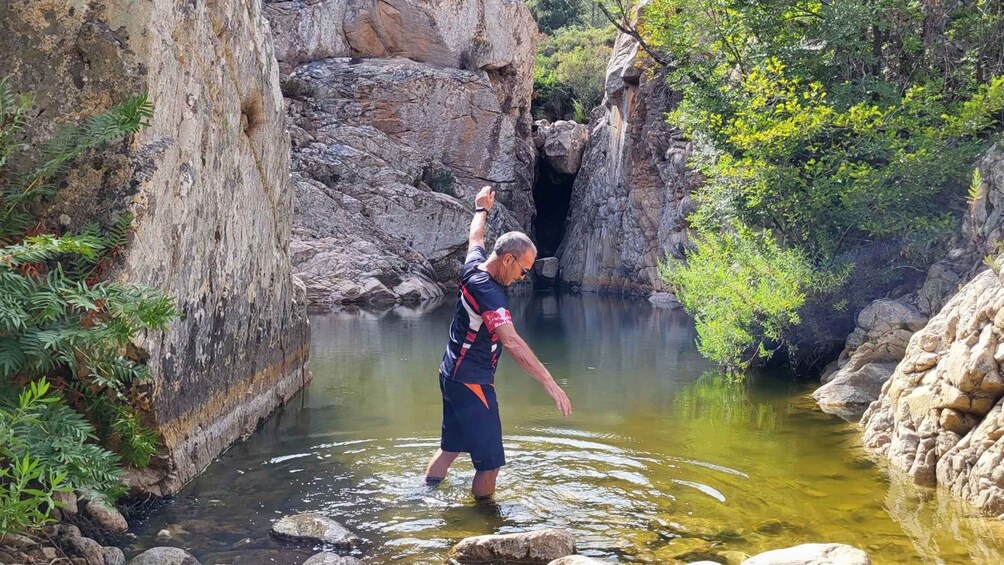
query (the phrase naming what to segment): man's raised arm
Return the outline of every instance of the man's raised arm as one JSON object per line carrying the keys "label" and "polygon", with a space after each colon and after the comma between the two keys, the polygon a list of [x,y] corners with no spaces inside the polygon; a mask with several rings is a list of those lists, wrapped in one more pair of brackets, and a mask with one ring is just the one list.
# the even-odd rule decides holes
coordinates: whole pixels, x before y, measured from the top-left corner
{"label": "man's raised arm", "polygon": [[494,189],[490,186],[485,186],[478,193],[475,200],[476,210],[470,226],[468,251],[475,246],[485,247],[484,238],[484,233],[487,223],[488,216],[494,204],[495,196]]}

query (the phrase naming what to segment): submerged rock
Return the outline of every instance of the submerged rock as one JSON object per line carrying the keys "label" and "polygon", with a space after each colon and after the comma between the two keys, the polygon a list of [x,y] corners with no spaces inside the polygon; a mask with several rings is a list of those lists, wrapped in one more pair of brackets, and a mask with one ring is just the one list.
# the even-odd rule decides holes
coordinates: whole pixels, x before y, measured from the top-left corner
{"label": "submerged rock", "polygon": [[805,544],[788,548],[775,550],[762,553],[743,561],[742,565],[871,565],[871,561],[865,552],[852,546],[832,543],[834,544]]}
{"label": "submerged rock", "polygon": [[274,524],[271,531],[279,539],[296,543],[304,542],[309,543],[327,544],[342,549],[351,549],[361,544],[362,540],[338,522],[319,513],[305,513],[296,515],[284,517]]}
{"label": "submerged rock", "polygon": [[495,561],[546,564],[556,559],[574,554],[575,550],[575,540],[568,531],[553,529],[547,529],[532,532],[500,535],[485,535],[466,538],[457,544],[450,552],[450,557],[462,563],[478,563]]}

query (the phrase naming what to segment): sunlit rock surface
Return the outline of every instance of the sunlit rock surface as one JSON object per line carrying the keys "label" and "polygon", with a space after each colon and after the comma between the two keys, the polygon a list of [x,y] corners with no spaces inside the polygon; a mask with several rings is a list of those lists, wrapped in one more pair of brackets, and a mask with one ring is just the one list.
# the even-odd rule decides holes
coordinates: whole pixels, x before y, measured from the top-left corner
{"label": "sunlit rock surface", "polygon": [[556,559],[573,554],[575,550],[575,540],[569,532],[562,530],[548,529],[524,533],[497,535],[485,535],[466,538],[459,542],[450,552],[449,556],[461,563],[513,562],[546,564]]}
{"label": "sunlit rock surface", "polygon": [[144,477],[142,488],[160,495],[175,491],[307,383],[308,331],[302,303],[294,285],[289,254],[292,208],[289,148],[276,60],[267,24],[257,0],[224,0],[208,3],[155,0],[125,3],[113,0],[68,3],[61,0],[15,0],[0,8],[0,76],[11,74],[13,84],[36,95],[32,136],[47,136],[60,125],[105,110],[133,94],[146,92],[155,107],[149,126],[130,139],[79,163],[42,219],[52,226],[60,216],[75,231],[93,220],[109,224],[126,211],[135,214],[134,233],[113,276],[120,280],[156,286],[175,298],[181,316],[164,332],[150,332],[136,341],[148,354],[151,373],[149,421],[162,438],[165,458],[156,462],[157,473]]}
{"label": "sunlit rock surface", "polygon": [[294,262],[315,310],[326,310],[342,302],[423,301],[452,289],[466,248],[474,194],[486,184],[496,188],[498,210],[491,214],[489,240],[502,231],[531,228],[535,212],[532,197],[536,153],[530,138],[530,99],[537,28],[528,9],[520,2],[505,0],[466,0],[442,4],[404,0],[343,0],[315,2],[266,2],[277,44],[293,142],[293,169],[296,188]]}
{"label": "sunlit rock surface", "polygon": [[960,232],[948,254],[929,268],[921,287],[915,292],[899,298],[876,300],[859,314],[856,328],[847,338],[844,349],[837,360],[824,373],[822,379],[824,385],[814,394],[823,410],[850,419],[860,413],[861,401],[870,402],[878,398],[876,384],[891,373],[887,364],[902,361],[910,337],[944,306],[962,287],[985,268],[984,257],[999,254],[998,244],[1004,236],[1004,219],[1001,215],[1001,206],[1004,202],[1004,151],[995,147],[979,162],[982,180],[979,196],[971,202]]}
{"label": "sunlit rock surface", "polygon": [[847,545],[832,543],[827,544],[817,543],[809,543],[788,548],[775,550],[762,553],[743,561],[741,565],[871,565],[871,561],[864,551]]}
{"label": "sunlit rock surface", "polygon": [[640,51],[635,40],[621,33],[617,39],[607,70],[604,101],[591,115],[587,144],[573,189],[565,236],[556,254],[561,261],[561,279],[572,288],[640,293],[668,290],[657,274],[657,264],[668,255],[681,256],[687,241],[685,215],[694,208],[689,195],[699,179],[685,166],[692,149],[691,143],[665,123],[665,113],[678,102],[678,95],[667,88],[665,78]]}

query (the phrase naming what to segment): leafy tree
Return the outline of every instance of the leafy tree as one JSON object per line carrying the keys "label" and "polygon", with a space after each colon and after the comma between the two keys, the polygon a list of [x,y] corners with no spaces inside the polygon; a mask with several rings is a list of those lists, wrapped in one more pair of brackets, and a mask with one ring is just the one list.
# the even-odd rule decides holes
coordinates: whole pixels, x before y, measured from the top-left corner
{"label": "leafy tree", "polygon": [[14,94],[8,78],[0,79],[0,439],[4,439],[0,454],[0,529],[25,527],[42,522],[52,506],[51,493],[63,488],[115,494],[119,480],[118,457],[133,465],[144,466],[157,449],[157,435],[143,425],[135,406],[142,406],[145,397],[138,387],[149,375],[130,342],[141,330],[162,329],[176,315],[172,299],[151,288],[100,280],[101,273],[125,243],[132,219],[128,214],[108,230],[92,225],[79,234],[45,233],[34,220],[33,207],[54,193],[64,173],[76,158],[110,141],[126,136],[144,126],[153,109],[143,96],[134,97],[80,125],[66,127],[42,147],[37,160],[28,157],[33,151],[20,141],[26,130],[32,97]]}
{"label": "leafy tree", "polygon": [[[644,8],[639,28],[649,45],[671,63],[670,80],[684,97],[669,119],[701,145],[692,162],[708,180],[696,195],[701,208],[691,219],[700,241],[685,262],[666,270],[705,336],[718,336],[705,345],[705,352],[719,361],[739,364],[750,348],[766,356],[781,345],[793,348],[807,325],[831,345],[837,344],[855,310],[896,284],[909,283],[943,247],[955,230],[971,165],[997,132],[1004,103],[1004,62],[1001,57],[1002,11],[1000,0],[922,6],[905,0],[850,0],[846,2],[714,0],[656,0]],[[697,274],[720,278],[737,271],[775,278],[770,285],[805,299],[780,301],[780,296],[732,292],[729,286],[704,286]],[[762,271],[772,260],[787,268]],[[823,315],[800,316],[808,307]],[[867,268],[864,257],[880,254]],[[782,259],[789,250],[801,259]],[[742,312],[759,312],[753,319]]]}
{"label": "leafy tree", "polygon": [[570,118],[576,115],[574,105],[576,101],[587,111],[602,102],[606,67],[611,54],[615,31],[609,27],[589,29],[562,28],[538,46],[534,78],[534,112],[537,117],[553,120]]}

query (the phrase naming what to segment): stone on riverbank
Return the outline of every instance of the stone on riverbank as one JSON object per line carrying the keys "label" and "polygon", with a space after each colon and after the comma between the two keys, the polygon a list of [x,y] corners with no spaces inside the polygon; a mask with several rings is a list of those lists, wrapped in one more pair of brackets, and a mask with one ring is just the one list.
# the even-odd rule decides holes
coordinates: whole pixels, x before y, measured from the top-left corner
{"label": "stone on riverbank", "polygon": [[531,532],[514,534],[476,536],[463,539],[450,551],[450,557],[462,563],[474,563],[495,561],[546,564],[559,558],[572,555],[575,551],[575,540],[568,531],[554,529],[548,529]]}
{"label": "stone on riverbank", "polygon": [[132,559],[128,565],[201,565],[199,561],[191,554],[179,548],[169,547],[154,547],[143,552]]}
{"label": "stone on riverbank", "polygon": [[354,557],[347,556],[343,556],[330,552],[323,552],[314,555],[306,560],[302,565],[362,565],[362,561]]}
{"label": "stone on riverbank", "polygon": [[759,554],[743,562],[742,565],[871,565],[871,561],[864,551],[844,544],[820,544],[804,544],[788,548],[770,551]]}
{"label": "stone on riverbank", "polygon": [[84,513],[90,518],[103,528],[109,531],[117,533],[122,533],[127,531],[129,526],[126,520],[118,510],[103,500],[97,499],[89,499],[84,507]]}
{"label": "stone on riverbank", "polygon": [[609,564],[609,562],[595,559],[580,555],[571,555],[559,558],[548,563],[548,565],[592,565]]}
{"label": "stone on riverbank", "polygon": [[303,542],[310,543],[323,543],[342,549],[351,549],[361,544],[362,540],[338,522],[319,513],[307,513],[284,517],[273,525],[271,533],[281,540],[297,543]]}

